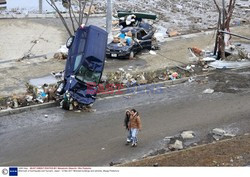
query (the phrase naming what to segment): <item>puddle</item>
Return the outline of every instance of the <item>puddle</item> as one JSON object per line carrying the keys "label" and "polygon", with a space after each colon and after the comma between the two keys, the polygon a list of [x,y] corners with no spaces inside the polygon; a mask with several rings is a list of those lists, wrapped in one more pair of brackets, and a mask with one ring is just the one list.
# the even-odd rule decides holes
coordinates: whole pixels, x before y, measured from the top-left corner
{"label": "puddle", "polygon": [[44,76],[46,77],[32,79],[29,81],[29,85],[30,84],[37,87],[41,86],[45,84],[49,84],[48,85],[52,84],[56,84],[58,81],[55,77],[51,76]]}
{"label": "puddle", "polygon": [[[7,0],[7,4],[2,5],[2,7],[5,7],[5,13],[13,12],[18,13],[44,13],[55,12],[55,10],[45,1],[47,0]],[[65,11],[65,9],[62,4],[61,0],[55,2],[57,6],[61,11]]]}

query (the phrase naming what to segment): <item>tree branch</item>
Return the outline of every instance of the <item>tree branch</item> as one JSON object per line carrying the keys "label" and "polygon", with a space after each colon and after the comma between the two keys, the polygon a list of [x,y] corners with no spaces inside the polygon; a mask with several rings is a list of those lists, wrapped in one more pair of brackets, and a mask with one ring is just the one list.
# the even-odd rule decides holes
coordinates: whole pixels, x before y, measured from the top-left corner
{"label": "tree branch", "polygon": [[92,0],[91,3],[90,7],[89,8],[89,9],[86,20],[85,25],[87,25],[90,14],[93,3],[94,0]]}

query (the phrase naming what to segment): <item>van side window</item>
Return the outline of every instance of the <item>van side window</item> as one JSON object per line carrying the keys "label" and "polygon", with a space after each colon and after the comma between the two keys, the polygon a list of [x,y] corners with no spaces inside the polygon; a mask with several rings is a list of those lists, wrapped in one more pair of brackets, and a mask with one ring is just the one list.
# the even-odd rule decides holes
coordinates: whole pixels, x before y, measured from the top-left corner
{"label": "van side window", "polygon": [[86,31],[82,31],[84,32],[82,33],[79,41],[78,51],[77,52],[78,54],[84,52],[85,45],[86,41],[87,35]]}

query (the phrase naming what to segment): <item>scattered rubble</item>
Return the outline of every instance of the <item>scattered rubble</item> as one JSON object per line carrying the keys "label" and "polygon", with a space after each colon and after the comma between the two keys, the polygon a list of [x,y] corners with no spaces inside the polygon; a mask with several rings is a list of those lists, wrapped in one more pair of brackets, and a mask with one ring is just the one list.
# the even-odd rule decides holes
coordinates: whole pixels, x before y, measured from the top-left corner
{"label": "scattered rubble", "polygon": [[150,83],[155,83],[160,81],[175,80],[185,77],[190,77],[191,73],[185,69],[181,69],[181,67],[178,67],[170,69],[167,68],[152,72],[150,71],[148,72],[134,73],[132,67],[127,70],[132,72],[126,72],[124,68],[119,68],[119,70],[113,73],[108,73],[102,81],[106,81],[106,83],[113,84],[119,84],[123,83],[124,87],[129,87],[133,86],[142,85]]}
{"label": "scattered rubble", "polygon": [[212,89],[207,89],[202,92],[205,94],[210,94],[214,93],[214,90]]}
{"label": "scattered rubble", "polygon": [[181,133],[181,137],[185,140],[186,139],[191,139],[195,137],[195,135],[193,131],[185,131]]}
{"label": "scattered rubble", "polygon": [[236,136],[236,135],[229,133],[222,129],[216,128],[214,129],[213,129],[211,133],[212,133],[212,137],[217,141],[223,138],[227,137],[231,138]]}
{"label": "scattered rubble", "polygon": [[64,60],[67,59],[68,53],[68,47],[67,49],[66,45],[62,45],[59,50],[55,53],[53,57],[56,59],[60,60]]}
{"label": "scattered rubble", "polygon": [[178,140],[176,140],[173,144],[169,144],[169,149],[172,150],[182,150],[183,149],[183,145],[182,141]]}
{"label": "scattered rubble", "polygon": [[67,59],[67,55],[65,53],[59,52],[57,53],[55,53],[53,57],[54,58],[58,60],[66,60]]}

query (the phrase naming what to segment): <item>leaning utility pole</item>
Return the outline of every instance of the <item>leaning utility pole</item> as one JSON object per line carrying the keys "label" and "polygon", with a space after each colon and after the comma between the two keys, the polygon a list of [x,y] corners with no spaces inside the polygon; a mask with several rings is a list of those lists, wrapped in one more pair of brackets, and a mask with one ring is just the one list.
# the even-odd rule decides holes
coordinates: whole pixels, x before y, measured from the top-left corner
{"label": "leaning utility pole", "polygon": [[[225,37],[224,33],[221,33],[221,39],[219,40],[223,41],[221,43],[220,54],[222,59],[225,59]],[[225,0],[222,0],[222,28],[221,28],[223,32],[225,29],[225,12],[226,14],[225,9]]]}
{"label": "leaning utility pole", "polygon": [[[217,8],[219,15],[219,17],[217,27],[217,32],[215,44],[214,53],[215,55],[217,52],[217,59],[221,59],[220,58],[224,59],[226,58],[225,53],[225,46],[228,45],[230,37],[229,39],[227,39],[225,38],[225,34],[229,34],[230,33],[230,29],[229,30],[230,25],[230,21],[231,21],[236,1],[237,0],[229,0],[229,3],[226,7],[226,3],[225,0],[222,0],[222,6],[221,8],[216,0],[213,0]],[[229,33],[225,33],[225,31],[228,32],[229,32]]]}
{"label": "leaning utility pole", "polygon": [[107,8],[106,23],[106,31],[107,31],[109,36],[108,40],[108,42],[110,42],[109,40],[111,40],[112,36],[112,0],[107,0]]}
{"label": "leaning utility pole", "polygon": [[43,2],[42,1],[44,0],[39,0],[39,14],[42,14],[43,10]]}

